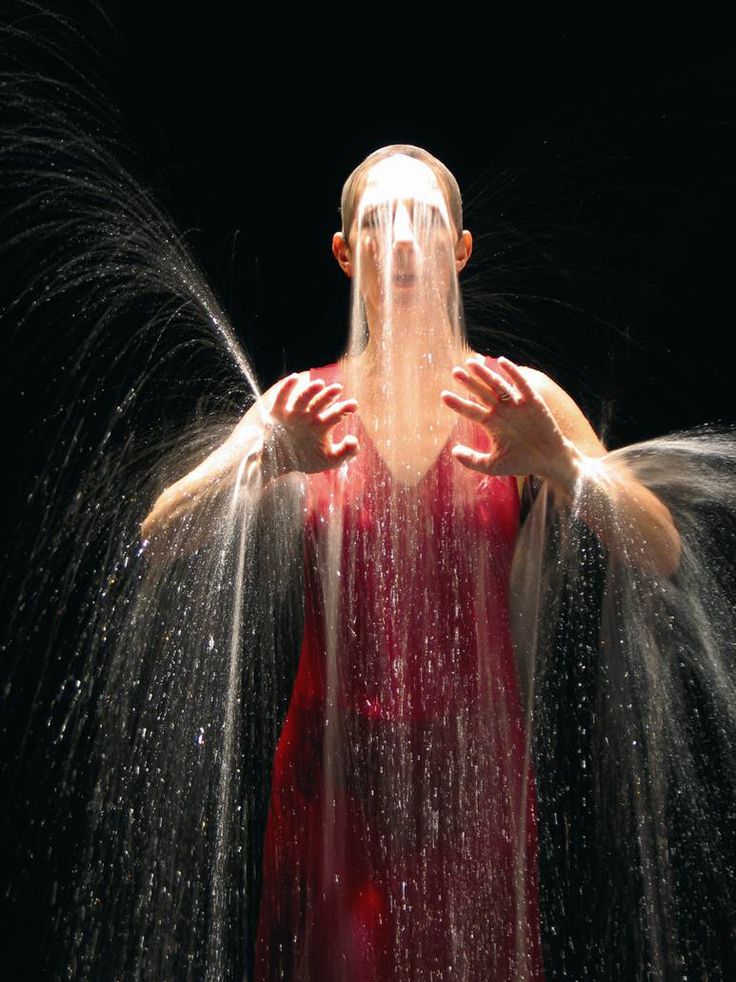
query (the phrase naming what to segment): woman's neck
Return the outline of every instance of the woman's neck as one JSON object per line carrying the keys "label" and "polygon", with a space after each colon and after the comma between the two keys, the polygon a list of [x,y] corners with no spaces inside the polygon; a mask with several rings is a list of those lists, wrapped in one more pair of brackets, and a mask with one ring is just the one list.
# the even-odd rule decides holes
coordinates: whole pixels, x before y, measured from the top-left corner
{"label": "woman's neck", "polygon": [[[443,389],[452,386],[452,366],[462,364],[469,351],[466,345],[453,339],[449,328],[441,337],[435,336],[430,344],[427,338],[418,338],[411,333],[405,343],[387,343],[388,338],[371,336],[367,345],[358,355],[348,360],[345,379],[350,389],[349,394],[358,399],[361,416],[372,421],[374,429],[425,428],[435,429],[445,417],[451,417],[452,413],[443,405],[440,394]],[[409,439],[409,431],[403,434],[403,439]]]}
{"label": "woman's neck", "polygon": [[445,374],[450,371],[453,365],[466,356],[467,346],[458,336],[458,332],[447,318],[441,323],[416,315],[402,318],[396,317],[390,325],[381,324],[379,328],[369,326],[369,336],[367,344],[357,357],[363,377],[383,377],[387,381],[395,375],[402,377],[431,376],[439,372]]}

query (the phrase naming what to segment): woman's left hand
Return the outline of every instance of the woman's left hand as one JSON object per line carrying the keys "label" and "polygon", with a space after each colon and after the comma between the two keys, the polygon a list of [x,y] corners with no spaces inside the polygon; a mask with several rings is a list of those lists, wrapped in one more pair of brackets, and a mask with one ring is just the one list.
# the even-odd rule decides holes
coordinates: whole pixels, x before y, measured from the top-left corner
{"label": "woman's left hand", "polygon": [[566,438],[542,397],[529,383],[519,367],[504,357],[497,360],[503,376],[474,357],[467,360],[467,369],[456,366],[452,375],[466,387],[474,398],[463,398],[447,390],[441,394],[446,405],[471,421],[481,424],[490,436],[492,444],[491,452],[484,452],[459,444],[451,449],[455,458],[468,468],[494,476],[532,474],[566,488],[574,484],[577,473],[576,460],[580,456],[574,445]]}

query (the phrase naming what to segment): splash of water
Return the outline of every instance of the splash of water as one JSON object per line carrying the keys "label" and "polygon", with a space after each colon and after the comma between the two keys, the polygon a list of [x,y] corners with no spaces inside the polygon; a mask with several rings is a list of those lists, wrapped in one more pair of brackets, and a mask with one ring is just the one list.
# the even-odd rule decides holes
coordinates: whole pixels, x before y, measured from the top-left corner
{"label": "splash of water", "polygon": [[[612,511],[609,518],[617,547],[608,554],[579,519],[579,507],[597,492],[598,476],[582,482],[576,508],[554,514],[541,494],[524,529],[516,563],[517,649],[526,667],[528,702],[535,710],[535,742],[551,818],[545,845],[550,871],[548,901],[557,918],[576,917],[585,926],[580,939],[582,951],[565,953],[575,969],[592,962],[640,978],[668,978],[674,973],[705,972],[722,977],[718,951],[728,951],[734,882],[728,842],[733,833],[733,777],[729,750],[734,740],[733,661],[733,433],[706,430],[654,440],[617,451],[604,460],[606,478],[616,483],[617,472],[632,475],[666,502],[681,535],[683,550],[677,575],[665,578],[641,569],[642,542],[631,540],[624,515]],[[561,868],[573,870],[579,897],[564,883]],[[586,838],[571,844],[571,830],[584,821]],[[719,841],[720,859],[712,857],[713,841]],[[600,862],[609,873],[601,879]]]}
{"label": "splash of water", "polygon": [[[120,148],[106,143],[94,99],[77,106],[80,89],[5,70],[2,111],[17,121],[5,129],[3,168],[28,193],[8,218],[19,228],[6,250],[46,248],[42,270],[10,311],[26,329],[48,310],[75,312],[82,341],[65,395],[59,450],[37,492],[46,513],[6,645],[5,731],[18,724],[14,700],[32,708],[16,769],[48,767],[49,813],[35,815],[44,849],[55,821],[52,875],[58,883],[54,952],[57,977],[224,979],[242,976],[247,962],[244,923],[255,931],[268,774],[294,676],[293,647],[302,636],[302,573],[324,603],[326,712],[318,719],[325,771],[318,826],[301,859],[318,843],[325,886],[352,866],[345,788],[367,828],[365,877],[352,894],[331,892],[339,939],[370,939],[353,957],[393,956],[397,978],[432,977],[443,957],[470,979],[489,947],[472,932],[502,924],[491,893],[513,904],[511,957],[518,978],[533,972],[534,912],[527,904],[530,878],[529,792],[536,791],[540,855],[541,933],[554,964],[576,977],[592,974],[661,979],[691,971],[718,977],[724,965],[713,952],[730,933],[734,738],[733,646],[734,440],[731,432],[706,431],[664,438],[611,453],[582,483],[572,505],[555,504],[542,486],[516,544],[511,586],[501,576],[513,545],[497,533],[492,546],[459,523],[476,498],[459,470],[440,493],[437,472],[424,467],[441,450],[449,419],[432,395],[466,351],[456,279],[440,289],[447,256],[439,249],[413,303],[403,308],[391,261],[376,284],[386,303],[380,346],[367,349],[367,309],[354,289],[351,340],[341,366],[364,407],[363,423],[375,441],[373,462],[307,481],[294,477],[264,488],[241,472],[175,530],[169,563],[150,563],[140,549],[139,524],[155,495],[218,446],[258,388],[228,321],[171,222],[117,161]],[[667,503],[684,543],[680,569],[669,579],[645,570],[624,516],[611,507],[605,518],[618,546],[609,553],[584,520],[600,503],[601,476],[614,485],[622,468]],[[215,400],[208,384],[200,420],[185,434],[151,426],[146,414],[192,358],[208,354],[231,391]],[[509,592],[526,715],[519,733],[498,673],[463,655],[500,651],[486,605]],[[355,507],[361,477],[370,483],[364,498],[385,524],[361,556]],[[326,507],[313,569],[302,570],[304,508]],[[511,866],[499,876],[485,851],[489,820],[511,834]],[[36,630],[45,637],[44,657],[29,700],[16,681]],[[377,204],[378,255],[386,255],[392,197]],[[453,856],[437,844],[476,836],[475,847]],[[423,459],[407,451],[419,430],[433,434]],[[438,229],[428,207],[417,223],[424,244]],[[427,500],[446,502],[438,526],[428,522]],[[439,610],[426,584],[448,588]],[[476,859],[469,903],[466,857]],[[130,353],[151,347],[142,370]],[[449,927],[450,951],[432,947]],[[372,710],[355,703],[358,681]],[[179,380],[174,402],[193,392]],[[416,314],[449,310],[448,321]],[[102,398],[120,390],[112,413]],[[368,646],[349,646],[358,631]],[[21,873],[38,859],[24,855]]]}
{"label": "splash of water", "polygon": [[[74,29],[55,14],[40,9],[37,20],[5,31],[1,94],[4,222],[3,256],[21,256],[28,283],[2,314],[28,355],[57,361],[54,441],[29,501],[29,528],[38,523],[36,542],[23,542],[23,569],[4,646],[3,733],[16,752],[3,777],[18,788],[13,837],[19,843],[11,896],[23,903],[25,878],[38,879],[38,855],[47,855],[49,907],[53,920],[46,970],[86,979],[101,971],[131,977],[223,978],[243,956],[225,927],[251,885],[249,828],[258,797],[248,793],[255,757],[268,755],[268,731],[276,726],[281,683],[265,638],[292,631],[290,620],[298,621],[298,598],[282,625],[273,612],[291,592],[293,506],[286,482],[275,504],[243,476],[178,528],[171,544],[171,565],[149,563],[140,544],[140,525],[157,494],[214,450],[259,392],[255,377],[226,317],[181,234],[155,200],[120,162],[129,153],[111,127],[114,112],[92,80],[81,75],[56,32]],[[49,339],[48,323],[66,325]],[[46,72],[27,69],[41,58]],[[249,658],[240,651],[245,636]]]}

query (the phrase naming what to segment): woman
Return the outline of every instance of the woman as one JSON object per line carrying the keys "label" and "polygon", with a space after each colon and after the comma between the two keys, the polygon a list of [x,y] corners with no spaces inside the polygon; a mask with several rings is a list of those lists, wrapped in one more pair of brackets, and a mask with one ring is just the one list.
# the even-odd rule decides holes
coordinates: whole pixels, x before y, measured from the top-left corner
{"label": "woman", "polygon": [[520,490],[526,475],[536,475],[564,505],[586,484],[580,515],[608,547],[665,576],[677,569],[679,540],[668,511],[652,493],[622,472],[608,473],[602,460],[607,452],[575,402],[543,373],[470,352],[464,337],[457,278],[473,251],[456,181],[440,161],[418,147],[385,146],[365,159],[346,181],[342,198],[343,230],[333,237],[333,254],[352,283],[351,337],[340,362],[280,380],[251,408],[223,446],[161,496],[142,528],[154,555],[166,555],[166,538],[244,471],[249,489],[299,472],[305,477],[305,627],[297,679],[274,761],[256,956],[257,979],[540,979],[543,975],[539,928],[534,787],[508,626],[508,580],[518,530]]}

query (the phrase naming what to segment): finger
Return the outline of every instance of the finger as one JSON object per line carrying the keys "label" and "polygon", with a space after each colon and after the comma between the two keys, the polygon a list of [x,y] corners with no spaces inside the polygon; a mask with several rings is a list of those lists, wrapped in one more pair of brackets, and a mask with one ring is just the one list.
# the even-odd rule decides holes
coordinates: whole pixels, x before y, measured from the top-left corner
{"label": "finger", "polygon": [[536,397],[537,393],[526,378],[519,367],[508,359],[502,356],[498,360],[505,373],[511,377],[516,388],[524,399],[532,399]]}
{"label": "finger", "polygon": [[298,373],[295,373],[284,379],[277,393],[271,411],[280,414],[285,410],[289,397],[297,383],[299,378]]}
{"label": "finger", "polygon": [[512,399],[516,402],[518,397],[513,385],[512,385],[498,373],[491,369],[487,366],[474,359],[469,359],[467,363],[471,372],[485,381],[493,390],[496,396],[499,401],[508,401]]}
{"label": "finger", "polygon": [[360,448],[357,438],[353,435],[347,435],[338,443],[330,447],[327,452],[328,459],[334,462],[350,459],[358,453]]}
{"label": "finger", "polygon": [[324,380],[318,379],[310,382],[305,386],[301,390],[295,397],[291,406],[292,412],[301,412],[305,411],[313,397],[324,388],[325,384]]}
{"label": "finger", "polygon": [[441,396],[446,405],[466,418],[479,423],[485,423],[491,415],[493,410],[489,406],[484,407],[473,401],[462,398],[447,390],[442,390]]}
{"label": "finger", "polygon": [[503,376],[489,368],[483,361],[475,358],[469,358],[466,363],[468,370],[474,378],[481,380],[493,390],[497,399],[504,390],[499,390],[498,380],[505,381],[507,385],[509,381],[504,379]]}
{"label": "finger", "polygon": [[480,366],[476,362],[474,367],[480,369],[493,387],[493,389],[499,402],[521,402],[522,396],[515,384],[509,382],[501,375],[485,365]]}
{"label": "finger", "polygon": [[313,413],[320,411],[342,391],[342,385],[339,383],[332,383],[323,389],[314,396],[307,407],[307,412]]}
{"label": "finger", "polygon": [[459,366],[455,366],[452,373],[454,377],[484,401],[494,406],[498,401],[498,395],[489,385],[470,373],[465,369]]}
{"label": "finger", "polygon": [[[498,374],[508,382],[512,384],[514,383],[510,376],[507,376],[502,364],[500,364],[501,358],[497,359],[493,359],[493,367],[491,370],[495,371]],[[487,362],[483,359],[483,364],[488,368]],[[478,361],[482,360],[479,357]]]}
{"label": "finger", "polygon": [[458,444],[453,447],[451,451],[452,455],[462,464],[466,467],[473,470],[485,473],[489,473],[495,459],[494,454],[480,452],[464,445]]}
{"label": "finger", "polygon": [[320,414],[317,417],[321,423],[330,425],[336,422],[348,413],[354,412],[357,408],[357,402],[354,398],[336,403]]}

